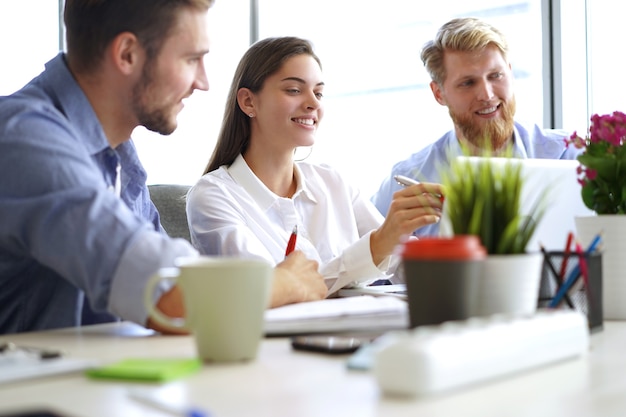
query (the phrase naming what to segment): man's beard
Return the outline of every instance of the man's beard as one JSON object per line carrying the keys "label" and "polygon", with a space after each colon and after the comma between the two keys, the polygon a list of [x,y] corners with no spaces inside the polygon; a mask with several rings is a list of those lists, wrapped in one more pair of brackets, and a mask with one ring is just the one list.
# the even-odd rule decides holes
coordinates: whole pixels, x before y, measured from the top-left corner
{"label": "man's beard", "polygon": [[480,150],[488,150],[494,152],[500,150],[511,141],[514,127],[514,116],[516,108],[516,102],[514,97],[508,102],[503,102],[500,107],[501,117],[487,121],[480,124],[475,122],[472,115],[456,114],[449,110],[450,116],[463,137],[458,139],[463,139],[468,142],[471,146]]}
{"label": "man's beard", "polygon": [[154,89],[156,85],[153,81],[153,60],[149,59],[145,63],[140,81],[133,87],[133,108],[136,114],[139,124],[151,131],[164,135],[170,135],[177,127],[176,123],[170,123],[166,112],[167,108],[154,106],[155,103],[151,103]]}

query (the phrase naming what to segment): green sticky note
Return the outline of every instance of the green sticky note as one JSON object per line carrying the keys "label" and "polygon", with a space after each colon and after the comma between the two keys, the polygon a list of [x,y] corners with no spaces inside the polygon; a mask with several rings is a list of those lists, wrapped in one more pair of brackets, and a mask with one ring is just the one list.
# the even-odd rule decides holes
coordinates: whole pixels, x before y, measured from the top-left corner
{"label": "green sticky note", "polygon": [[86,371],[87,376],[94,378],[131,380],[149,382],[164,382],[183,377],[199,370],[202,365],[202,361],[196,358],[190,359],[159,359],[137,358],[129,358],[116,363]]}

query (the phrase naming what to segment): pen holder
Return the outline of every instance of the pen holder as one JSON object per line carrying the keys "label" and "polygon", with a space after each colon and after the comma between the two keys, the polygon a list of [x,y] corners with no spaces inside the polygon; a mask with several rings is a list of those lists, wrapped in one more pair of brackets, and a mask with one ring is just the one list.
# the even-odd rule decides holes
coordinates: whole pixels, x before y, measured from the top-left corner
{"label": "pen holder", "polygon": [[[557,304],[556,308],[571,308],[580,311],[586,315],[590,332],[600,331],[603,327],[602,280],[602,254],[598,252],[588,254],[568,253],[561,251],[547,251],[544,255],[538,307],[554,307],[555,298],[564,282],[574,274],[575,282]],[[582,275],[577,272],[580,271],[581,259],[586,263],[588,274],[587,284]]]}

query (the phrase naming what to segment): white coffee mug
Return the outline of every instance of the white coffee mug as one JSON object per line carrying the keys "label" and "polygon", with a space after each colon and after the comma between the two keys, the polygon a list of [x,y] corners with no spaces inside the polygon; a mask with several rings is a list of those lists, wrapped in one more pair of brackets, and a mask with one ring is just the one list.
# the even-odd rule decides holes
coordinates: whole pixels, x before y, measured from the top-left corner
{"label": "white coffee mug", "polygon": [[[194,335],[198,356],[205,361],[234,361],[255,359],[263,335],[264,313],[269,303],[273,271],[272,266],[265,261],[233,258],[200,256],[195,258],[180,258],[174,268],[163,268],[150,278],[145,291],[144,303],[151,318],[160,324],[170,328],[187,330]],[[182,292],[186,314],[184,319],[169,317],[154,307],[155,288],[162,280],[173,280]]]}

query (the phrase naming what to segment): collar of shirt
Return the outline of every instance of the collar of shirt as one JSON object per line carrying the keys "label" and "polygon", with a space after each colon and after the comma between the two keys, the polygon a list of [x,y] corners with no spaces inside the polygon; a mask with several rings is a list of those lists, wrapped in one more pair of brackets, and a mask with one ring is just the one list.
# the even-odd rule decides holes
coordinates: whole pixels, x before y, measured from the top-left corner
{"label": "collar of shirt", "polygon": [[[245,189],[248,193],[257,203],[262,210],[267,211],[277,200],[282,198],[271,191],[259,179],[249,167],[241,154],[240,154],[227,170],[230,176],[241,186]],[[313,194],[308,188],[305,181],[303,181],[303,176],[301,170],[297,164],[294,164],[295,175],[297,183],[297,187],[292,199],[295,200],[301,196],[307,198],[316,204],[317,202]]]}
{"label": "collar of shirt", "polygon": [[76,132],[76,137],[81,138],[82,143],[91,155],[95,154],[102,151],[110,146],[99,121],[89,101],[80,87],[75,80],[66,64],[64,53],[59,53],[56,57],[51,60],[45,65],[46,69],[44,76],[51,80],[46,83],[46,87],[53,91],[51,95],[59,101],[57,107],[62,111],[72,127]]}
{"label": "collar of shirt", "polygon": [[57,108],[62,111],[84,147],[94,159],[103,159],[105,155],[112,160],[106,166],[112,186],[117,177],[116,167],[119,163],[122,172],[120,176],[121,193],[120,197],[131,207],[142,191],[147,178],[147,174],[139,159],[132,140],[120,144],[116,149],[112,149],[103,130],[102,126],[89,101],[69,70],[63,52],[59,54],[47,63],[44,75],[49,81],[46,85],[58,102]]}

